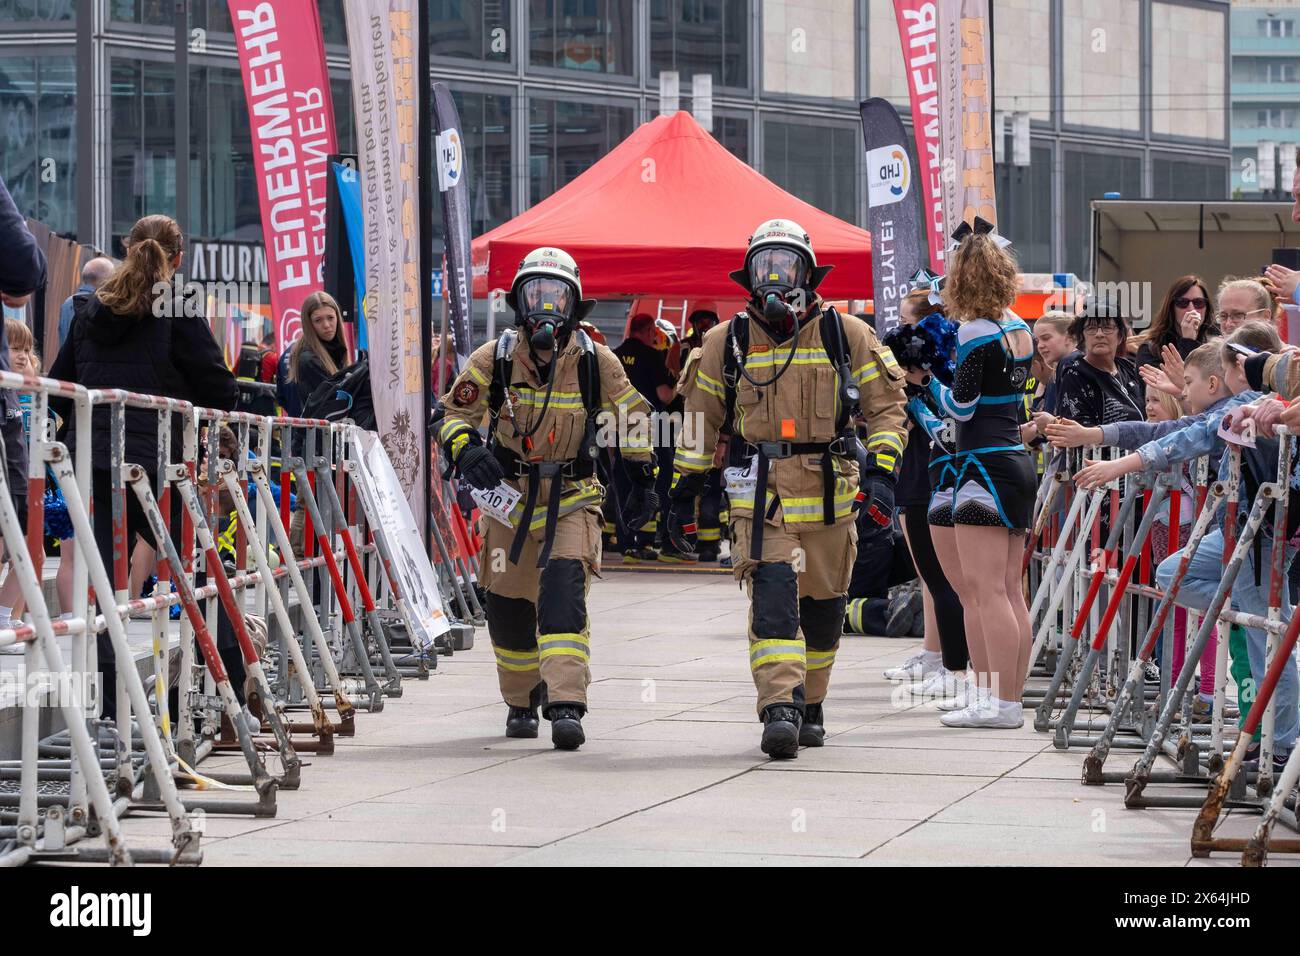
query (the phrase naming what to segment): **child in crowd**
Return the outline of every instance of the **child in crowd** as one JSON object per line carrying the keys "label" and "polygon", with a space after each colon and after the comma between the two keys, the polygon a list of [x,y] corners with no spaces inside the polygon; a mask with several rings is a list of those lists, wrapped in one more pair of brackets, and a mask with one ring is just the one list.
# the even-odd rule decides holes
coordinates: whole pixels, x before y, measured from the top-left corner
{"label": "child in crowd", "polygon": [[[47,476],[47,488],[44,499],[45,534],[55,539],[61,558],[67,554],[68,560],[60,560],[56,578],[56,591],[64,615],[69,612],[72,600],[72,548],[64,545],[72,540],[72,531],[64,501],[51,476]],[[12,370],[18,374],[40,376],[42,369],[31,331],[24,322],[8,318],[5,322],[5,334],[10,353]],[[17,577],[10,572],[0,586],[0,629],[16,628],[23,625],[22,616],[24,608]],[[23,414],[24,435],[30,438],[32,393],[20,393],[18,397]],[[23,645],[15,645],[0,652],[22,653]]]}
{"label": "child in crowd", "polygon": [[[1162,432],[1133,453],[1111,462],[1091,462],[1075,476],[1082,488],[1094,488],[1141,469],[1164,470],[1207,454],[1219,460],[1219,479],[1226,479],[1229,458],[1218,432],[1226,417],[1239,415],[1234,410],[1261,399],[1261,393],[1251,389],[1242,348],[1247,355],[1281,348],[1275,329],[1265,323],[1247,322],[1221,345],[1222,384],[1214,390],[1197,357],[1197,368],[1185,370],[1189,406],[1202,412],[1181,421],[1146,426]],[[1266,520],[1257,539],[1257,546],[1249,549],[1231,594],[1231,606],[1247,613],[1264,615],[1269,609],[1269,569],[1272,559],[1271,525]],[[1188,606],[1207,609],[1223,576],[1224,538],[1221,514],[1220,526],[1206,535],[1190,561],[1179,595]],[[1293,665],[1285,669],[1276,689],[1275,768],[1280,772],[1300,730],[1300,716],[1297,711],[1300,683]],[[1276,450],[1269,465],[1269,443],[1261,442],[1256,454],[1244,455],[1243,474],[1238,520],[1243,521],[1251,506],[1251,484],[1275,479]],[[1246,648],[1254,687],[1264,679],[1267,635],[1259,628],[1245,628]],[[1157,569],[1157,584],[1164,589],[1170,586],[1181,557],[1181,553],[1169,556]],[[1288,623],[1293,609],[1288,594],[1284,594],[1281,610],[1282,623]],[[1296,549],[1285,544],[1284,564],[1289,565]],[[1204,345],[1187,357],[1191,367],[1192,358]],[[1224,384],[1231,397],[1223,395]]]}

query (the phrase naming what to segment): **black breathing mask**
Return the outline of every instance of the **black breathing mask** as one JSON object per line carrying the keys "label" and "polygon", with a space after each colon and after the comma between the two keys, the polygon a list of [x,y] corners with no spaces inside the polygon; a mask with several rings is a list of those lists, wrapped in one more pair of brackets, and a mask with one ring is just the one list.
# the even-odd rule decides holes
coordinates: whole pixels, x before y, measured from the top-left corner
{"label": "black breathing mask", "polygon": [[551,351],[562,345],[576,320],[577,299],[573,286],[565,280],[548,276],[538,276],[524,280],[517,292],[517,319],[527,335],[530,347],[536,352]]}
{"label": "black breathing mask", "polygon": [[764,322],[775,333],[783,336],[789,335],[797,324],[797,312],[804,310],[809,293],[806,288],[809,277],[808,265],[800,253],[787,247],[773,246],[759,249],[750,256],[747,266],[750,287],[753,291],[753,303],[762,314]]}

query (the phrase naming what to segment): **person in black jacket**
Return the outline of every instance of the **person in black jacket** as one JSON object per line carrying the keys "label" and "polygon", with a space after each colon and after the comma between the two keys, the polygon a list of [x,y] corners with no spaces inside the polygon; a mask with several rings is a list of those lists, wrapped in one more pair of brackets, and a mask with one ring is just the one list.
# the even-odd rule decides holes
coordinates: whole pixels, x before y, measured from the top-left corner
{"label": "person in black jacket", "polygon": [[307,297],[301,309],[302,323],[302,335],[290,349],[288,367],[288,379],[296,385],[301,403],[305,406],[316,388],[323,382],[348,365],[347,347],[340,330],[340,309],[333,297],[323,292],[316,292]]}
{"label": "person in black jacket", "polygon": [[[89,388],[120,389],[180,399],[208,408],[233,409],[238,397],[238,386],[205,319],[194,315],[168,316],[173,299],[170,280],[181,264],[183,239],[177,223],[165,215],[151,215],[138,220],[126,239],[126,261],[87,299],[77,304],[69,337],[63,344],[49,374],[53,378],[73,382]],[[95,407],[90,434],[95,538],[101,557],[112,574],[113,562],[109,406]],[[146,409],[126,410],[124,462],[139,464],[154,482],[158,468],[157,413]],[[113,650],[106,634],[98,641],[104,716],[115,717],[115,668]],[[137,533],[155,549],[157,544],[133,491],[125,494],[128,547]],[[51,397],[50,406],[65,422],[59,437],[71,448],[87,437],[76,435],[71,400]],[[171,462],[180,461],[182,426],[180,416],[173,416]],[[174,494],[170,528],[179,534],[180,499]]]}

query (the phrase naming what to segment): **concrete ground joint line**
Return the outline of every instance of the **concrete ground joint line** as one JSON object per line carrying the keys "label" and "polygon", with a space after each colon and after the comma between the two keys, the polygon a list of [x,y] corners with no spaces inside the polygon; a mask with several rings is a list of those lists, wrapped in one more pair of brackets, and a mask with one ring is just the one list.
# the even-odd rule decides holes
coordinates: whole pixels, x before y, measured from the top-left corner
{"label": "concrete ground joint line", "polygon": [[572,838],[594,831],[637,815],[702,792],[739,778],[755,771],[770,761],[765,759],[753,766],[694,789],[627,812],[541,845],[539,848],[552,846]]}
{"label": "concrete ground joint line", "polygon": [[916,828],[933,821],[936,816],[957,805],[961,802],[991,786],[997,781],[1005,778],[1006,774],[1024,765],[1028,761],[1026,760],[1005,772],[991,777],[985,784],[959,797],[903,831],[888,838],[878,845],[857,858],[864,859],[873,853],[897,839],[906,835]]}

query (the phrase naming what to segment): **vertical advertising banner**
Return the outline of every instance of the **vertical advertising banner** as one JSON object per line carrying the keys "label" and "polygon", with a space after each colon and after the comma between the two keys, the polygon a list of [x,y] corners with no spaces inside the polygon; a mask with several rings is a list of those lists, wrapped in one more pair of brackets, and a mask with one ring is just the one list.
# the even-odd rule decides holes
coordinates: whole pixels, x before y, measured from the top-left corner
{"label": "vertical advertising banner", "polygon": [[279,349],[285,348],[301,334],[300,308],[306,296],[323,288],[321,270],[326,234],[326,188],[329,154],[338,151],[320,21],[315,0],[228,0],[247,101],[266,256],[272,314]]}
{"label": "vertical advertising banner", "polygon": [[942,275],[949,232],[945,215],[944,182],[953,180],[955,166],[952,161],[946,162],[941,140],[940,117],[940,48],[936,3],[930,0],[893,0],[908,83],[909,95],[919,169],[915,171],[924,198],[925,226],[930,270]]}
{"label": "vertical advertising banner", "polygon": [[416,133],[417,73],[416,69],[417,13],[414,0],[351,0],[344,6],[348,31],[364,234],[365,314],[370,352],[371,381],[379,434],[419,529],[425,526],[428,503],[428,445],[426,433],[430,409],[425,405],[424,384],[428,371],[422,358],[420,269],[433,267],[420,261]]}
{"label": "vertical advertising banner", "polygon": [[910,279],[923,264],[921,253],[924,238],[922,202],[906,147],[906,133],[896,109],[884,98],[871,98],[859,104],[866,151],[869,204],[868,229],[871,234],[874,307],[877,331],[881,335],[899,323],[899,305],[910,288]]}
{"label": "vertical advertising banner", "polygon": [[457,370],[463,367],[473,350],[470,289],[471,249],[470,198],[464,140],[460,130],[460,120],[451,93],[446,84],[440,82],[433,85],[433,102],[436,133],[436,161],[444,227],[446,267],[444,273],[448,307],[448,322],[458,359]]}
{"label": "vertical advertising banner", "polygon": [[996,224],[995,179],[991,105],[992,98],[988,8],[989,0],[938,0],[938,28],[940,48],[942,52],[940,102],[943,156],[953,160],[953,175],[945,180],[944,208],[945,238],[963,221],[971,222],[977,216]]}

